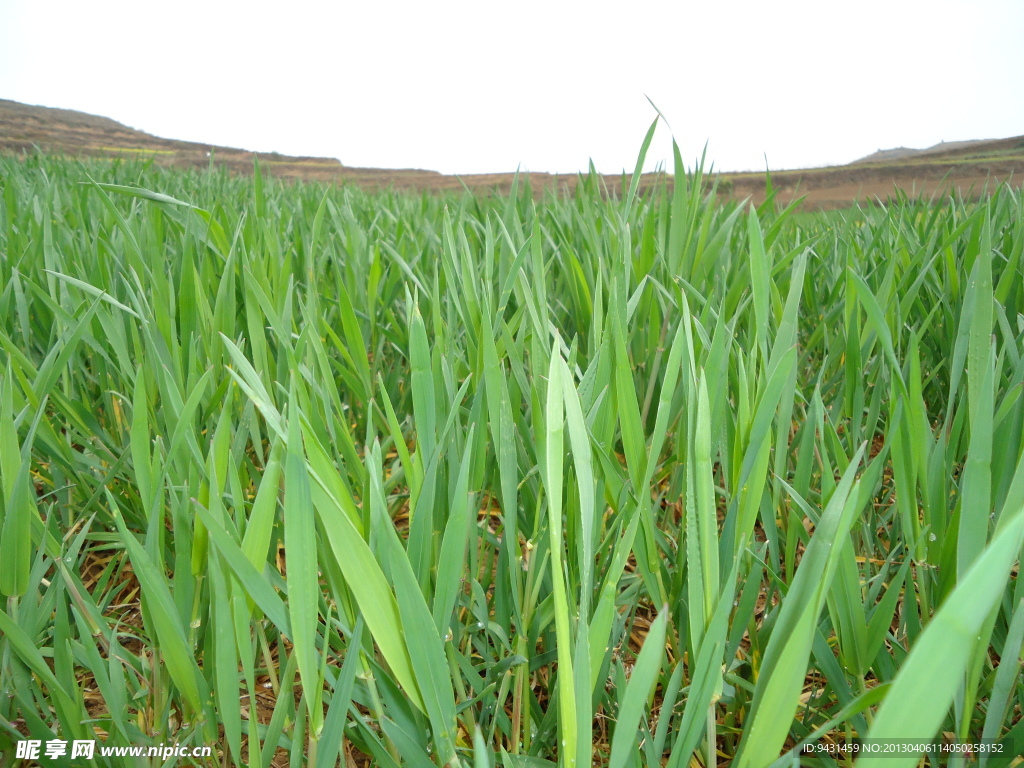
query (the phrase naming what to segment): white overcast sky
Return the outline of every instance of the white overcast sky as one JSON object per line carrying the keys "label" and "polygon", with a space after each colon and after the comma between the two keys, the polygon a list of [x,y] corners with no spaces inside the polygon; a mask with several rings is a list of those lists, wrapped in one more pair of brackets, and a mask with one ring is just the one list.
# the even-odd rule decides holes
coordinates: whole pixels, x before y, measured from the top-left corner
{"label": "white overcast sky", "polygon": [[1024,0],[751,1],[515,2],[281,2],[0,0],[0,98],[100,114],[159,136],[282,153],[337,157],[348,166],[428,168],[452,173],[585,170],[590,160],[604,173],[632,168],[656,103],[672,127],[660,127],[647,167],[670,160],[673,134],[690,166],[707,143],[709,160],[722,170],[779,168],[840,164],[884,148],[1024,134]]}

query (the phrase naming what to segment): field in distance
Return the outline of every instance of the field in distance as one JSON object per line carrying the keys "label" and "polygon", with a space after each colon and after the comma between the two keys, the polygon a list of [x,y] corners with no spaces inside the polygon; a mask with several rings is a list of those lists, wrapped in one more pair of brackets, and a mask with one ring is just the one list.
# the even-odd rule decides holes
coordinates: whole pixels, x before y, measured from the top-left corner
{"label": "field in distance", "polygon": [[[847,207],[857,200],[889,200],[897,187],[913,197],[940,195],[954,189],[967,196],[1006,181],[1018,186],[1024,175],[1024,136],[1003,139],[944,143],[925,150],[900,148],[880,151],[848,165],[772,172],[772,181],[783,204],[805,195],[808,207],[827,209]],[[254,152],[239,149],[155,137],[112,120],[76,111],[26,105],[0,98],[0,152],[31,152],[36,146],[49,152],[102,157],[150,157],[157,164],[181,168],[206,168],[212,161],[236,173],[252,173]],[[359,168],[345,166],[333,158],[299,157],[261,153],[260,160],[265,172],[283,179],[323,182],[353,182],[369,190],[387,188],[441,192],[463,189],[509,191],[514,173],[447,175],[428,170]],[[764,198],[765,176],[764,172],[716,174],[721,194],[738,199],[749,197],[759,204]],[[574,189],[578,179],[576,175],[531,172],[530,179],[536,193],[548,188]],[[606,175],[606,183],[613,189],[622,182],[619,175]],[[659,181],[656,174],[645,175],[642,187]]]}

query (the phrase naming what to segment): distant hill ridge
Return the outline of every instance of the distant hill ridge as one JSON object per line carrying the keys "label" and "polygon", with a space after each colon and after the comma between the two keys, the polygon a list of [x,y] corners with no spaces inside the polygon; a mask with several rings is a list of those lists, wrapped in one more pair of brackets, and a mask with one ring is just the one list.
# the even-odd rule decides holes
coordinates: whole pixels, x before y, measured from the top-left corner
{"label": "distant hill ridge", "polygon": [[990,155],[1016,150],[1024,149],[1024,136],[1005,139],[990,139],[941,142],[930,147],[922,149],[902,147],[880,150],[852,162],[851,165],[870,163],[883,163],[919,159],[934,159],[961,156],[968,157],[981,154]]}
{"label": "distant hill ridge", "polygon": [[[912,195],[947,195],[953,188],[974,195],[998,182],[1009,181],[1019,186],[1024,176],[1024,136],[1005,139],[945,142],[926,149],[897,148],[880,151],[844,166],[771,172],[772,183],[781,204],[803,196],[808,208],[847,208],[856,201],[889,199],[897,186]],[[234,173],[251,174],[256,153],[240,149],[155,137],[110,119],[72,110],[34,106],[0,98],[0,152],[20,154],[42,151],[77,156],[108,157],[143,157],[163,166],[204,170],[212,162]],[[332,158],[294,157],[271,153],[259,153],[261,167],[266,173],[287,180],[301,180],[325,183],[354,183],[369,189],[399,189],[435,192],[470,190],[508,192],[516,175],[512,173],[446,175],[430,170],[352,168]],[[749,173],[716,173],[705,182],[718,182],[719,195],[761,203],[765,194],[765,172]],[[534,195],[542,195],[547,190],[572,191],[581,177],[576,174],[553,174],[530,172],[528,176]],[[673,181],[664,174],[645,174],[640,189]],[[602,176],[606,189],[620,190],[622,174]]]}
{"label": "distant hill ridge", "polygon": [[[29,105],[0,98],[0,149],[30,151],[35,147],[49,151],[105,156],[124,154],[149,153],[155,155],[176,154],[178,160],[189,158],[204,167],[210,151],[226,160],[245,158],[251,166],[253,153],[239,149],[198,142],[191,142],[160,138],[124,125],[112,119],[72,110]],[[340,166],[339,160],[327,158],[289,157],[268,154],[267,157],[281,157],[289,161],[325,163]]]}

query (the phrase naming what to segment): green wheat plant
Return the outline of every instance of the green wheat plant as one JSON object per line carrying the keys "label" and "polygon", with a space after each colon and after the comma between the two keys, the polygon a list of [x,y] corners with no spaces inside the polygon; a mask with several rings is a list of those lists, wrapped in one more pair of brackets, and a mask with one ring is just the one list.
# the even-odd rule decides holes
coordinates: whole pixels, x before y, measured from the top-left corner
{"label": "green wheat plant", "polygon": [[[212,757],[180,757],[175,764],[200,766],[566,768],[847,766],[854,758],[820,748],[864,739],[989,744],[982,756],[861,756],[856,766],[1019,765],[1024,748],[1024,583],[1017,577],[1024,527],[1024,204],[1018,190],[1003,186],[984,199],[899,199],[824,213],[779,204],[770,186],[764,204],[721,201],[702,161],[688,169],[676,148],[672,178],[640,186],[652,125],[633,173],[614,189],[585,174],[573,190],[535,192],[524,176],[508,194],[413,194],[282,183],[271,176],[169,171],[137,158],[80,161],[38,155],[0,158],[0,763],[15,764],[18,741],[94,739],[103,746],[212,746]],[[60,757],[43,764],[164,766],[160,757],[108,757]]]}

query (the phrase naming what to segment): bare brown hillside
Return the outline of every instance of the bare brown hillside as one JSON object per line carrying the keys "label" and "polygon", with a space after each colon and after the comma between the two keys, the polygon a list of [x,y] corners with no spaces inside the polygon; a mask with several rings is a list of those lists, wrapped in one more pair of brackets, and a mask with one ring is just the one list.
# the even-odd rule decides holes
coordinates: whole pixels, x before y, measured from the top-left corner
{"label": "bare brown hillside", "polygon": [[[943,195],[955,188],[965,194],[978,194],[1004,180],[1019,186],[1024,178],[1024,136],[1006,139],[944,143],[924,150],[906,149],[883,150],[845,166],[772,172],[772,181],[783,203],[804,195],[808,208],[843,208],[858,200],[890,198],[897,187],[912,195]],[[110,157],[145,157],[158,164],[182,168],[204,168],[213,163],[238,173],[251,173],[255,153],[239,149],[155,137],[107,118],[75,111],[27,105],[0,99],[0,152],[23,153],[40,150],[77,156]],[[355,183],[365,187],[436,191],[469,189],[508,191],[514,173],[453,176],[426,170],[403,170],[345,167],[335,159],[260,153],[261,169],[283,179]],[[762,200],[765,192],[765,173],[719,173],[719,192],[735,197]],[[532,173],[528,176],[535,193],[551,187],[572,190],[577,182],[577,175]],[[616,189],[621,183],[621,175],[605,176],[607,188]],[[651,174],[644,179],[645,186],[659,180]]]}

